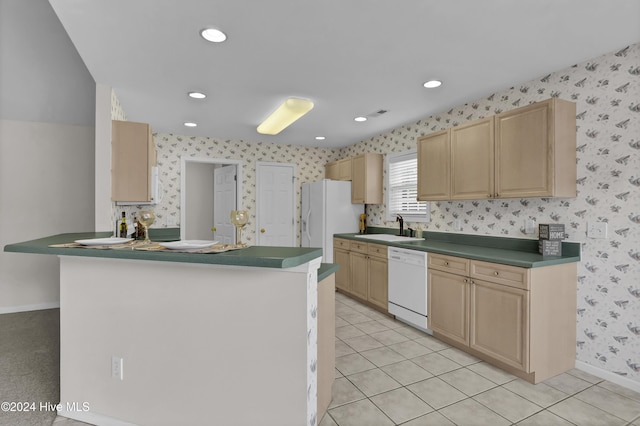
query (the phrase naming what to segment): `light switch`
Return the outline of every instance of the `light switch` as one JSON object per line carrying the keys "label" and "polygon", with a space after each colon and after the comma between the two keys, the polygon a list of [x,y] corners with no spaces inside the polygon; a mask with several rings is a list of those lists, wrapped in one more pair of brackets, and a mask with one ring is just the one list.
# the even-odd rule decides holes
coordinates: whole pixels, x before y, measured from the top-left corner
{"label": "light switch", "polygon": [[589,222],[587,226],[587,237],[595,239],[607,239],[607,222]]}

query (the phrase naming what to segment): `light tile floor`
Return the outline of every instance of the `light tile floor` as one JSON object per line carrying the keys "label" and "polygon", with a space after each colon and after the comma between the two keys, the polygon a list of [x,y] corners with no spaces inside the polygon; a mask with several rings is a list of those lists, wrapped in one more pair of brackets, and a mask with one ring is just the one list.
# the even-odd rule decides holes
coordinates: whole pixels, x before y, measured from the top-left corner
{"label": "light tile floor", "polygon": [[483,426],[487,425],[556,426],[618,426],[640,426],[640,394],[575,369],[539,384],[533,385],[473,357],[401,322],[392,319],[340,293],[336,293],[336,378],[333,389],[333,401],[319,426],[376,426],[393,425],[416,426]]}

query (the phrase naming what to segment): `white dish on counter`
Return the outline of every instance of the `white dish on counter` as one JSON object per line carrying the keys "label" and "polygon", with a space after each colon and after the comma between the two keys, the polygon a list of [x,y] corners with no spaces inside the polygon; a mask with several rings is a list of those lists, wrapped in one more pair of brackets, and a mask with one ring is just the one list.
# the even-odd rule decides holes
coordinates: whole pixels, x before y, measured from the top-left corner
{"label": "white dish on counter", "polygon": [[133,240],[132,238],[110,237],[106,238],[101,238],[87,239],[75,240],[75,244],[76,243],[87,246],[111,245],[127,243]]}
{"label": "white dish on counter", "polygon": [[198,240],[180,240],[182,241],[164,242],[158,244],[168,249],[175,250],[184,250],[201,249],[206,248],[218,243],[218,241]]}

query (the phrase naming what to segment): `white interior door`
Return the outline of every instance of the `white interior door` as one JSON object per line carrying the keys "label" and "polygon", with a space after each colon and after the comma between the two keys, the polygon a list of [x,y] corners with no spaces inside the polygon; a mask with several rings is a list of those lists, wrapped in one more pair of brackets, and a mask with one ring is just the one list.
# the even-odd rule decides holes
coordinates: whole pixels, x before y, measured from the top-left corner
{"label": "white interior door", "polygon": [[256,165],[256,207],[256,244],[274,246],[296,246],[294,212],[295,212],[294,187],[295,165],[282,163],[258,163]]}
{"label": "white interior door", "polygon": [[227,166],[219,167],[214,170],[214,209],[213,213],[214,225],[216,229],[214,238],[222,244],[234,244],[236,237],[235,227],[230,220],[230,212],[235,209],[236,203],[236,165],[229,165]]}

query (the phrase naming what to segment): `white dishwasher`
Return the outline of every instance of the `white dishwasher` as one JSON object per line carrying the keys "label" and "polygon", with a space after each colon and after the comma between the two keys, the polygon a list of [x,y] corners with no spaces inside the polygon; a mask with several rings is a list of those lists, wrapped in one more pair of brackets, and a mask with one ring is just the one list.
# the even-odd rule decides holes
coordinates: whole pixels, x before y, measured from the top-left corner
{"label": "white dishwasher", "polygon": [[431,334],[427,326],[427,252],[393,247],[388,247],[388,311],[399,319]]}

